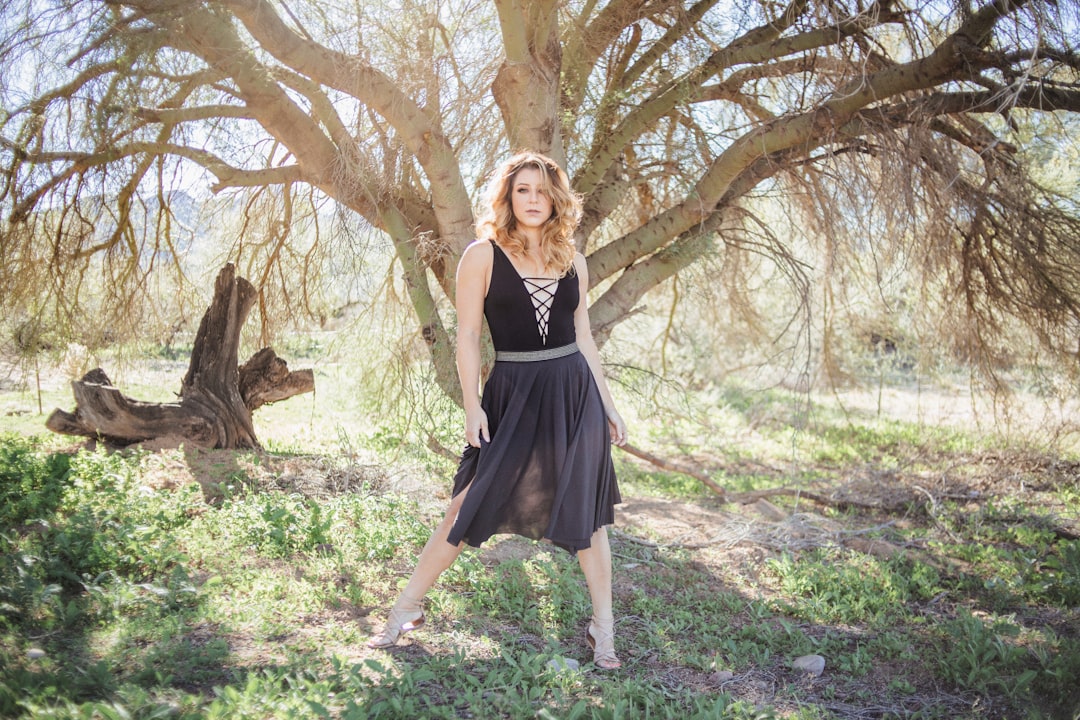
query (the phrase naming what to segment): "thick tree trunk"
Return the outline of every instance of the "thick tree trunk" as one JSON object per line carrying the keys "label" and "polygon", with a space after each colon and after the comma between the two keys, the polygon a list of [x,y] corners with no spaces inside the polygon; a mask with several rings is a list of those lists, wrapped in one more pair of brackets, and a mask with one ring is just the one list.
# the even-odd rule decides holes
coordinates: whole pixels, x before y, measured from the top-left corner
{"label": "thick tree trunk", "polygon": [[565,168],[565,156],[559,124],[559,82],[561,75],[561,46],[559,38],[557,3],[546,0],[542,2],[522,3],[504,0],[496,0],[502,33],[505,58],[492,83],[492,95],[501,113],[508,135],[509,147],[513,150],[529,150],[547,154]]}
{"label": "thick tree trunk", "polygon": [[170,444],[185,444],[209,448],[259,448],[252,421],[252,412],[262,405],[315,390],[312,370],[289,371],[286,363],[269,348],[260,350],[242,366],[238,368],[238,351],[240,332],[255,299],[255,289],[247,280],[235,276],[235,267],[229,263],[217,276],[213,300],[202,320],[195,341],[190,365],[182,383],[178,401],[174,403],[146,403],[126,397],[113,385],[101,369],[96,369],[72,384],[77,407],[73,413],[57,409],[48,418],[46,426],[54,432],[98,439],[114,445],[126,445],[153,440]]}

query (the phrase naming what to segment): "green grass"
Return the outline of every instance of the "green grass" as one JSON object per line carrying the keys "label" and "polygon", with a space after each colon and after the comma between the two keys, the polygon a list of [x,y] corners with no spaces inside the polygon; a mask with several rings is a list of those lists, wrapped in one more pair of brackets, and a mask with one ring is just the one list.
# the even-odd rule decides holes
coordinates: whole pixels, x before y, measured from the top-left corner
{"label": "green grass", "polygon": [[[612,674],[595,670],[581,636],[590,603],[576,560],[549,546],[501,537],[481,551],[468,549],[426,598],[429,624],[391,651],[370,651],[363,644],[401,587],[443,504],[448,462],[424,457],[426,440],[391,422],[360,432],[270,433],[269,453],[120,453],[57,451],[56,442],[17,434],[0,435],[0,716],[18,718],[819,718],[879,716],[893,718],[1070,718],[1080,709],[1075,680],[1080,674],[1080,543],[1063,530],[1062,518],[1079,491],[1069,473],[1049,474],[1032,453],[1023,493],[1012,480],[977,475],[968,458],[1000,449],[956,433],[817,412],[795,431],[803,465],[780,476],[766,471],[790,458],[792,417],[780,397],[730,391],[710,431],[725,433],[752,418],[754,445],[739,447],[694,436],[686,417],[663,429],[682,433],[675,447],[734,492],[795,483],[841,483],[855,473],[888,471],[892,487],[872,486],[903,498],[874,512],[799,505],[832,523],[832,535],[694,548],[666,536],[661,517],[640,536],[614,535],[617,642],[626,667]],[[717,498],[688,476],[656,470],[616,454],[624,495],[657,497],[715,510]],[[791,661],[808,653],[826,657],[825,675],[808,679],[791,670]],[[843,545],[848,537],[866,538],[899,550],[873,555]],[[931,487],[925,476],[952,466],[956,488]],[[393,479],[414,473],[416,490],[395,490]],[[551,667],[561,657],[581,662],[577,671]],[[435,431],[449,433],[446,416],[434,413]],[[975,495],[963,489],[972,478],[983,484]]]}
{"label": "green grass", "polygon": [[822,549],[806,553],[798,557],[786,553],[767,562],[767,566],[776,578],[781,599],[777,605],[790,615],[819,624],[865,625],[871,627],[888,627],[905,614],[910,604],[929,601],[941,591],[941,578],[936,570],[921,563],[904,560],[882,560],[860,553]]}

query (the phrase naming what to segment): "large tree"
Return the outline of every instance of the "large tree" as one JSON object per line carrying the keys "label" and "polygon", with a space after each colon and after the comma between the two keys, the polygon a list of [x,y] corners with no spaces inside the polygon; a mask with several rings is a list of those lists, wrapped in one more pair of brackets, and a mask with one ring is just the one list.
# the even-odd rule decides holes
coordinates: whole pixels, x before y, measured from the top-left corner
{"label": "large tree", "polygon": [[456,389],[445,299],[453,295],[455,261],[472,238],[475,191],[497,158],[518,147],[543,151],[564,162],[586,209],[578,240],[597,290],[591,313],[601,341],[655,287],[702,258],[756,253],[768,257],[800,284],[806,275],[783,234],[755,215],[753,197],[770,193],[798,212],[805,231],[825,237],[832,258],[899,247],[928,273],[971,321],[977,347],[1007,318],[1021,318],[1054,350],[1074,354],[1080,309],[1080,226],[1066,203],[1031,181],[1011,130],[1029,114],[1080,111],[1076,6],[1064,0],[944,0],[937,2],[838,0],[703,0],[689,4],[667,0],[515,0],[378,3],[338,0],[8,0],[2,12],[0,149],[3,268],[0,272],[0,303],[76,308],[81,276],[98,257],[112,284],[111,307],[142,291],[178,232],[168,190],[203,168],[216,192],[246,194],[249,223],[231,253],[266,295],[297,295],[311,280],[300,272],[335,250],[335,233],[299,234],[292,229],[327,198],[385,234],[399,259],[412,305],[444,389]]}

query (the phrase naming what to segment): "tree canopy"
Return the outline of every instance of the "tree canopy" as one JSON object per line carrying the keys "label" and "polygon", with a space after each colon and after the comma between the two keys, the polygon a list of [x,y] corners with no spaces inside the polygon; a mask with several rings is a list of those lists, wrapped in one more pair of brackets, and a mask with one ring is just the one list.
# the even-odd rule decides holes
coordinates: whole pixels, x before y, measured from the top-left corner
{"label": "tree canopy", "polygon": [[[364,3],[339,0],[10,0],[4,7],[0,43],[0,210],[3,214],[0,305],[72,313],[88,268],[102,268],[111,292],[103,306],[129,308],[155,273],[168,272],[184,231],[170,191],[200,185],[232,198],[244,220],[228,256],[255,279],[262,297],[287,297],[300,309],[342,239],[318,224],[329,204],[343,210],[345,221],[378,229],[391,242],[442,387],[453,391],[451,298],[457,258],[474,236],[474,198],[492,164],[514,148],[544,151],[565,165],[586,209],[577,239],[594,283],[593,324],[601,340],[638,305],[646,293],[703,258],[724,258],[722,282],[737,296],[750,284],[741,257],[764,256],[790,278],[792,294],[806,293],[810,274],[791,247],[791,237],[812,238],[826,248],[830,272],[900,256],[965,319],[970,332],[952,338],[982,358],[1006,323],[1019,320],[1056,353],[1075,354],[1080,318],[1080,227],[1075,202],[1033,181],[1019,137],[1035,115],[1050,120],[1080,110],[1077,6],[1048,0],[944,0],[937,2],[830,0],[673,2],[669,0],[519,0]],[[793,221],[782,229],[755,210],[761,197],[778,198]]]}

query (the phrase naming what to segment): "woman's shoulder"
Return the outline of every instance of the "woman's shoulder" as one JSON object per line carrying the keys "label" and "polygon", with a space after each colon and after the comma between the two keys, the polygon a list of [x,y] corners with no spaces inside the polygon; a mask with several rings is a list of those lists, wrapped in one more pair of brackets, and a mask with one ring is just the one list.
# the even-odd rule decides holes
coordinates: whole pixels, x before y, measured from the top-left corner
{"label": "woman's shoulder", "polygon": [[494,252],[493,242],[486,239],[478,239],[469,244],[463,253],[459,263],[459,269],[469,270],[478,269],[486,269],[492,265]]}
{"label": "woman's shoulder", "polygon": [[581,252],[575,252],[573,259],[572,267],[577,276],[583,278],[587,278],[588,274],[587,266],[587,262],[584,256]]}
{"label": "woman's shoulder", "polygon": [[489,259],[493,256],[495,243],[491,240],[487,239],[477,239],[470,243],[466,248],[463,254],[463,258],[470,256],[479,259],[485,258]]}

